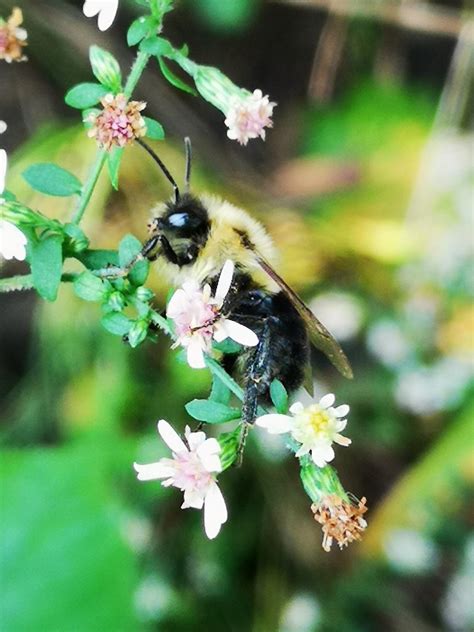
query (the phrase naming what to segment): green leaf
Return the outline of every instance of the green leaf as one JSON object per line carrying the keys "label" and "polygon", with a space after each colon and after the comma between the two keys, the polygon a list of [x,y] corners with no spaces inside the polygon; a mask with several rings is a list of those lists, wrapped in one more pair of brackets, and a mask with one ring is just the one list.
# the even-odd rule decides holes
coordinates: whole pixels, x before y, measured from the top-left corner
{"label": "green leaf", "polygon": [[70,630],[78,632],[105,630],[139,630],[140,626],[134,613],[132,596],[139,580],[136,555],[124,539],[122,530],[129,511],[114,486],[115,477],[112,462],[118,458],[117,452],[134,449],[125,443],[114,440],[100,446],[93,442],[76,442],[71,446],[25,447],[21,450],[3,451],[0,466],[2,497],[0,551],[2,563],[2,589],[0,597],[1,627],[4,632]]}
{"label": "green leaf", "polygon": [[242,346],[234,340],[228,338],[220,342],[213,342],[213,347],[219,351],[225,354],[234,354],[238,353],[242,350]]}
{"label": "green leaf", "polygon": [[[126,267],[138,253],[140,253],[142,246],[141,242],[135,237],[129,234],[124,237],[120,243],[119,248],[119,263],[121,267]],[[137,261],[129,273],[128,277],[131,283],[136,286],[141,286],[146,280],[149,270],[149,262],[145,259]]]}
{"label": "green leaf", "polygon": [[151,55],[159,56],[164,55],[168,55],[173,52],[173,48],[168,40],[154,35],[144,40],[140,45],[140,50],[147,53]]}
{"label": "green leaf", "polygon": [[271,383],[270,388],[270,396],[273,403],[278,413],[283,414],[287,413],[288,409],[288,394],[282,382],[275,378]]}
{"label": "green leaf", "polygon": [[107,161],[109,174],[112,186],[116,190],[118,190],[118,183],[119,171],[121,160],[123,155],[124,149],[123,147],[114,147],[111,152],[109,152]]}
{"label": "green leaf", "polygon": [[122,336],[128,334],[133,323],[134,322],[127,317],[122,313],[115,312],[104,315],[102,318],[101,321],[102,326],[108,331],[112,334]]}
{"label": "green leaf", "polygon": [[158,57],[160,68],[162,73],[169,82],[177,88],[192,95],[197,96],[197,92],[193,88],[189,86],[173,73],[168,67],[165,63],[162,57]]}
{"label": "green leaf", "polygon": [[107,290],[102,280],[89,271],[84,271],[75,281],[73,285],[76,295],[87,301],[101,301]]}
{"label": "green leaf", "polygon": [[229,400],[230,400],[231,392],[227,385],[217,376],[213,374],[213,380],[211,392],[209,396],[210,400],[223,404],[228,404]]}
{"label": "green leaf", "polygon": [[147,137],[153,140],[163,140],[165,136],[164,130],[161,124],[157,121],[151,118],[143,116],[143,118],[146,124],[146,137]]}
{"label": "green leaf", "polygon": [[147,320],[138,320],[133,322],[129,330],[128,335],[128,341],[131,347],[134,348],[138,346],[142,342],[146,339],[148,333],[149,323]]}
{"label": "green leaf", "polygon": [[84,266],[90,270],[97,270],[111,266],[119,266],[118,253],[114,250],[110,250],[90,249],[79,253],[76,253],[75,256]]}
{"label": "green leaf", "polygon": [[30,242],[30,261],[34,287],[41,297],[49,301],[53,301],[56,299],[61,279],[63,261],[62,252],[63,235],[52,235],[38,242]]}
{"label": "green leaf", "polygon": [[190,416],[197,420],[212,424],[222,423],[241,418],[241,411],[237,408],[228,407],[227,405],[215,401],[209,400],[195,399],[185,405],[186,410]]}
{"label": "green leaf", "polygon": [[68,91],[65,96],[65,101],[67,105],[74,108],[83,110],[92,107],[100,102],[101,99],[110,91],[100,84],[94,83],[83,83],[75,86]]}
{"label": "green leaf", "polygon": [[23,177],[32,188],[42,193],[53,196],[61,196],[65,197],[80,193],[82,189],[82,184],[75,175],[64,169],[52,163],[33,164],[22,173]]}
{"label": "green leaf", "polygon": [[157,24],[155,19],[151,16],[141,16],[134,21],[130,26],[127,33],[127,40],[128,46],[133,46],[139,43],[148,33],[152,28],[156,28]]}
{"label": "green leaf", "polygon": [[101,84],[113,92],[116,93],[121,90],[121,82],[122,82],[120,66],[114,56],[109,52],[95,45],[90,47],[89,56],[92,69],[94,75]]}

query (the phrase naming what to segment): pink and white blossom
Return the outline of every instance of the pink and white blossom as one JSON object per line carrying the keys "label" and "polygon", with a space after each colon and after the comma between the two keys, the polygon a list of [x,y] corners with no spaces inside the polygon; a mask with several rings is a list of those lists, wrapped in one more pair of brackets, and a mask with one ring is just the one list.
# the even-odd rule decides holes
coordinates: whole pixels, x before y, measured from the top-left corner
{"label": "pink and white blossom", "polygon": [[227,135],[230,139],[237,140],[241,145],[246,145],[249,139],[260,138],[265,139],[265,127],[271,128],[273,125],[271,118],[276,103],[269,101],[268,95],[264,96],[261,90],[254,90],[253,94],[244,97],[238,96],[232,98],[226,116],[225,123],[228,128]]}
{"label": "pink and white blossom", "polygon": [[162,439],[172,451],[172,458],[163,458],[156,462],[142,465],[134,463],[138,479],[142,481],[155,480],[162,480],[162,485],[166,487],[171,486],[178,488],[184,493],[184,501],[180,508],[184,509],[189,508],[204,509],[204,527],[206,535],[210,539],[215,538],[228,517],[225,501],[216,481],[216,476],[222,469],[219,455],[221,448],[216,438],[206,438],[205,432],[191,432],[190,428],[186,425],[184,441],[166,420],[159,420],[158,425],[158,431]]}
{"label": "pink and white blossom", "polygon": [[323,467],[335,458],[335,454],[332,444],[336,443],[343,446],[347,446],[351,443],[350,439],[340,434],[345,428],[347,424],[346,416],[349,412],[349,406],[344,404],[334,408],[335,398],[334,394],[327,394],[318,402],[305,407],[299,401],[290,407],[291,415],[277,414],[269,414],[259,417],[256,421],[257,425],[266,429],[271,434],[278,434],[291,433],[292,438],[301,445],[296,453],[297,458],[310,452],[313,462],[319,467]]}
{"label": "pink and white blossom", "polygon": [[219,342],[229,338],[245,346],[254,346],[258,344],[258,338],[252,330],[237,322],[222,316],[221,311],[226,297],[231,286],[234,269],[233,261],[227,260],[222,269],[214,296],[212,296],[210,287],[207,283],[202,289],[195,280],[186,281],[173,295],[167,307],[167,317],[173,320],[177,338],[175,346],[181,345],[186,348],[188,364],[193,368],[202,368],[206,367],[204,354],[210,353],[212,346],[212,340]]}
{"label": "pink and white blossom", "polygon": [[98,26],[101,31],[107,30],[112,24],[115,18],[118,8],[119,0],[85,0],[83,7],[83,12],[86,17],[93,17],[98,16]]}

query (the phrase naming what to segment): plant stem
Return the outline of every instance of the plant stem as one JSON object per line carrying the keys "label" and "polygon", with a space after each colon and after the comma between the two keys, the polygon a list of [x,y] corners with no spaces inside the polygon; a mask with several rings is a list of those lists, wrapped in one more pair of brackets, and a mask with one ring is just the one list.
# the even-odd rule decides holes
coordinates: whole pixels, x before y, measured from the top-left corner
{"label": "plant stem", "polygon": [[[8,278],[0,279],[0,293],[5,292],[25,290],[33,289],[34,286],[33,281],[33,277],[30,273],[26,275],[19,275]],[[61,277],[61,282],[74,282],[79,275],[75,273],[63,273]]]}
{"label": "plant stem", "polygon": [[124,89],[124,93],[129,99],[138,82],[149,60],[150,56],[149,54],[142,51],[139,51],[133,65],[129,75],[126,82]]}
{"label": "plant stem", "polygon": [[83,216],[87,206],[90,200],[101,171],[107,159],[107,152],[102,149],[97,152],[94,164],[93,165],[83,189],[75,211],[72,219],[72,223],[79,224]]}

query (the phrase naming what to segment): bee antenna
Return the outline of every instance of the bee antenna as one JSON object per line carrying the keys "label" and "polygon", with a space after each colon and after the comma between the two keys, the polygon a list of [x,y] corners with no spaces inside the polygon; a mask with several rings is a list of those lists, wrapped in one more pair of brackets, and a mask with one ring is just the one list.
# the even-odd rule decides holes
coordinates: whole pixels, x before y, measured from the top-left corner
{"label": "bee antenna", "polygon": [[189,137],[185,137],[184,141],[185,143],[186,160],[185,171],[185,189],[188,194],[190,185],[191,172],[192,158],[192,150],[191,141]]}
{"label": "bee antenna", "polygon": [[174,179],[171,174],[162,161],[159,157],[149,145],[139,138],[137,138],[136,141],[140,146],[144,148],[147,152],[154,160],[157,163],[164,174],[173,187],[175,199],[175,202],[178,202],[180,198],[180,195],[178,187]]}

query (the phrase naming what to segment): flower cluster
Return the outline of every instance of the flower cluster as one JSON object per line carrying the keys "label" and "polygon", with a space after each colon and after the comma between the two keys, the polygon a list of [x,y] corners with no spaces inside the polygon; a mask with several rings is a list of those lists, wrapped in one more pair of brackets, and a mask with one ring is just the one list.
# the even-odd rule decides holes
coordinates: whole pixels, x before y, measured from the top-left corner
{"label": "flower cluster", "polygon": [[228,128],[227,135],[230,139],[236,140],[243,145],[247,145],[249,139],[253,139],[259,137],[265,140],[265,127],[271,128],[273,125],[271,118],[276,103],[270,102],[268,96],[263,96],[262,90],[254,90],[253,94],[249,93],[246,97],[241,96],[232,98],[226,116],[225,123]]}
{"label": "flower cluster", "polygon": [[161,419],[158,423],[158,431],[164,441],[172,452],[172,458],[163,458],[154,463],[141,465],[136,463],[134,465],[139,480],[143,481],[164,479],[162,485],[166,487],[173,486],[181,490],[184,494],[184,501],[181,508],[189,508],[204,509],[204,526],[207,537],[211,540],[217,536],[223,523],[227,521],[227,509],[224,499],[216,481],[216,476],[222,469],[221,462],[219,456],[221,449],[217,440],[213,438],[206,438],[204,431],[192,432],[187,425],[185,432],[185,441],[180,437],[167,421]]}
{"label": "flower cluster", "polygon": [[112,24],[115,18],[118,8],[119,0],[84,0],[83,12],[86,17],[93,17],[98,16],[98,26],[101,31],[107,30]]}
{"label": "flower cluster", "polygon": [[27,31],[20,26],[23,22],[23,17],[22,12],[19,8],[15,7],[7,21],[0,18],[0,60],[4,60],[8,63],[15,61],[17,62],[26,61],[26,57],[23,53],[23,49],[27,44]]}
{"label": "flower cluster", "polygon": [[323,550],[330,551],[334,539],[341,549],[354,541],[361,539],[361,535],[367,526],[367,522],[363,517],[367,510],[366,501],[365,497],[360,500],[357,504],[352,504],[335,495],[331,496],[327,496],[320,504],[313,504],[311,508],[314,515],[315,520],[322,525],[323,535]]}
{"label": "flower cluster", "polygon": [[225,299],[231,286],[234,270],[233,261],[227,260],[222,269],[214,296],[211,293],[211,288],[207,283],[202,289],[195,280],[186,281],[173,295],[167,307],[167,317],[173,320],[177,338],[175,346],[182,345],[187,351],[187,360],[189,365],[194,368],[202,368],[206,367],[204,354],[211,351],[212,341],[220,342],[228,338],[246,346],[254,346],[258,344],[258,338],[252,330],[230,319],[224,317],[221,312]]}
{"label": "flower cluster", "polygon": [[102,98],[101,103],[104,109],[99,114],[91,113],[87,120],[92,126],[88,133],[89,137],[95,138],[99,146],[109,151],[114,147],[123,147],[146,134],[146,124],[140,113],[146,106],[146,103],[138,101],[128,101],[126,96],[123,94],[114,95],[110,93],[106,95]]}
{"label": "flower cluster", "polygon": [[315,403],[305,408],[302,403],[297,402],[290,407],[290,415],[286,415],[274,413],[261,416],[256,420],[256,424],[267,429],[270,434],[278,434],[291,433],[292,438],[299,444],[296,454],[297,458],[310,453],[315,466],[322,467],[334,459],[335,455],[332,442],[344,446],[350,445],[351,441],[340,434],[347,424],[346,417],[349,411],[349,406],[345,404],[334,408],[335,396],[330,393],[320,399],[319,403]]}

